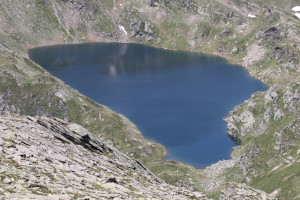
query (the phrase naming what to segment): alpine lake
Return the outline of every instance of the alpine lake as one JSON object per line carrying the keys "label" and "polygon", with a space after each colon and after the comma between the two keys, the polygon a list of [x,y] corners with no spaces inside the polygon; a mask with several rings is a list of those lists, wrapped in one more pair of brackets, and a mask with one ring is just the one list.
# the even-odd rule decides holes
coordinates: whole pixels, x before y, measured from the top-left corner
{"label": "alpine lake", "polygon": [[230,64],[220,57],[180,51],[172,51],[135,44],[105,43],[90,43],[75,45],[62,45],[36,48],[29,50],[29,57],[57,77],[86,96],[99,103],[107,106],[113,110],[126,116],[139,128],[145,137],[162,144],[167,148],[168,154],[164,160],[174,160],[191,164],[199,169],[223,159],[229,159],[232,149],[236,144],[226,133],[226,124],[223,120],[235,106],[242,103],[251,96],[253,92],[266,90],[267,86],[261,82],[249,76],[248,72],[240,66]]}

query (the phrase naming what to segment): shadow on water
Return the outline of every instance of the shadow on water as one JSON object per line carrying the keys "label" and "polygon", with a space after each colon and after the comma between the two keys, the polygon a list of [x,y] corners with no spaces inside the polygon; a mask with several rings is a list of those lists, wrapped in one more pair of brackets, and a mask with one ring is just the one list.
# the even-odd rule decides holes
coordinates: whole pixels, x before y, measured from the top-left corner
{"label": "shadow on water", "polygon": [[[51,71],[57,71],[74,64],[84,64],[89,63],[98,64],[102,66],[99,70],[101,72],[109,75],[122,74],[135,74],[148,72],[151,73],[158,73],[162,71],[170,70],[187,66],[192,65],[196,62],[215,64],[224,62],[224,59],[214,56],[210,56],[194,53],[160,50],[154,48],[146,47],[142,45],[111,43],[104,43],[100,45],[97,43],[89,43],[91,44],[71,45],[60,45],[48,47],[42,47],[29,50],[29,54],[32,60],[38,60],[39,64],[47,69],[51,69]],[[46,56],[40,57],[40,55],[48,55]]]}
{"label": "shadow on water", "polygon": [[230,135],[228,135],[228,136],[235,145],[238,146],[242,145],[242,141],[239,139]]}
{"label": "shadow on water", "polygon": [[185,162],[198,167],[202,167],[230,157],[231,149],[240,142],[235,139],[228,137],[226,133],[226,124],[223,119],[234,106],[249,98],[252,93],[261,90],[266,90],[266,86],[259,81],[250,77],[246,70],[236,65],[229,64],[222,58],[194,53],[169,51],[135,44],[101,43],[93,43],[77,45],[64,45],[36,48],[29,51],[30,58],[77,90],[94,100],[111,108],[116,111],[125,115],[138,126],[144,136],[165,145],[168,151],[167,159]]}

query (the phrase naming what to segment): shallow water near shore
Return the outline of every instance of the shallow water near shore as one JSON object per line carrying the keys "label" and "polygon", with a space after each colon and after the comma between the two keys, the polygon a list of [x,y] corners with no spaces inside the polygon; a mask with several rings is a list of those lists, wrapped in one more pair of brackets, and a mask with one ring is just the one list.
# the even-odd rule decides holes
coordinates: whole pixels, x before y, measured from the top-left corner
{"label": "shallow water near shore", "polygon": [[97,102],[107,106],[119,113],[123,114],[136,124],[146,138],[156,141],[167,147],[168,154],[164,160],[173,160],[185,162],[200,168],[224,159],[229,159],[232,148],[234,144],[226,133],[226,124],[223,119],[234,106],[249,98],[253,92],[264,90],[268,89],[263,83],[249,76],[246,70],[239,66],[230,64],[223,59],[218,57],[188,52],[176,52],[135,44],[103,43],[89,43],[91,44],[65,45],[42,47],[29,50],[29,55],[31,59],[62,80],[85,95]]}

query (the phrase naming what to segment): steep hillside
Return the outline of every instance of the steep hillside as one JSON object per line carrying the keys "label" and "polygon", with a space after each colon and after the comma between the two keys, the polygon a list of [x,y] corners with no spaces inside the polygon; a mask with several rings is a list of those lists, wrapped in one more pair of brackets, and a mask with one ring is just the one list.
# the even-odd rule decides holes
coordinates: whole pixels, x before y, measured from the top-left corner
{"label": "steep hillside", "polygon": [[[2,0],[0,6],[0,113],[18,113],[22,115],[58,117],[81,125],[104,140],[110,142],[118,149],[142,161],[156,174],[168,183],[204,191],[213,197],[218,199],[222,188],[242,187],[234,184],[228,186],[225,182],[242,182],[282,199],[300,198],[299,175],[300,142],[299,137],[299,83],[300,67],[299,63],[300,47],[300,21],[290,9],[300,3],[296,1],[276,1],[252,0],[248,1],[240,0],[191,0],[185,1],[161,0],[11,0]],[[144,43],[153,46],[171,49],[194,51],[219,55],[248,69],[249,73],[270,86],[269,91],[256,93],[242,105],[237,106],[226,119],[228,123],[228,133],[240,141],[241,145],[234,150],[232,160],[219,162],[203,170],[198,170],[184,163],[170,162],[158,162],[167,152],[161,145],[145,139],[133,124],[124,117],[103,106],[95,103],[67,86],[62,82],[28,59],[27,48],[53,44],[92,42],[95,41],[107,42],[111,41]]]}
{"label": "steep hillside", "polygon": [[[0,54],[1,67],[0,76],[1,80],[0,91],[1,113],[12,112],[18,113],[22,115],[28,115],[53,116],[72,121],[83,125],[91,131],[107,140],[113,141],[115,146],[143,161],[152,160],[160,160],[165,154],[165,149],[162,145],[146,140],[132,123],[123,116],[112,111],[106,107],[98,104],[83,96],[54,77],[25,57],[19,56],[7,51],[2,51]],[[140,149],[136,148],[140,145]]]}
{"label": "steep hillside", "polygon": [[5,115],[0,117],[0,145],[1,164],[0,169],[1,173],[0,178],[0,198],[11,199],[53,199],[113,199],[117,198],[128,199],[144,199],[148,198],[155,199],[206,199],[204,195],[198,192],[193,193],[184,188],[180,188],[168,185],[154,175],[149,171],[138,161],[134,160],[123,154],[114,148],[103,143],[99,138],[95,137],[82,127],[77,124],[72,123],[68,123],[60,119],[24,117],[12,115]]}

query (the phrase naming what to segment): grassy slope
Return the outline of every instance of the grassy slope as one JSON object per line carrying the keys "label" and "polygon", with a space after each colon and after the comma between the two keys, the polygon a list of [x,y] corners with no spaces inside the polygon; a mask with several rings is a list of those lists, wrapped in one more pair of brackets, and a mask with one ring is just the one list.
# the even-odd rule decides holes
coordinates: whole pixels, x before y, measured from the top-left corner
{"label": "grassy slope", "polygon": [[[2,110],[17,112],[23,115],[37,115],[54,116],[76,122],[84,126],[91,131],[102,136],[105,139],[113,142],[115,146],[124,151],[145,162],[149,160],[158,160],[164,156],[165,148],[158,144],[145,139],[133,124],[129,122],[123,117],[104,106],[102,106],[83,96],[76,91],[63,84],[62,82],[44,71],[44,70],[27,59],[12,55],[5,52],[0,52],[1,74],[0,78],[1,82],[0,89],[1,97],[5,102],[2,103]],[[144,150],[137,148],[138,145],[144,148]]]}

